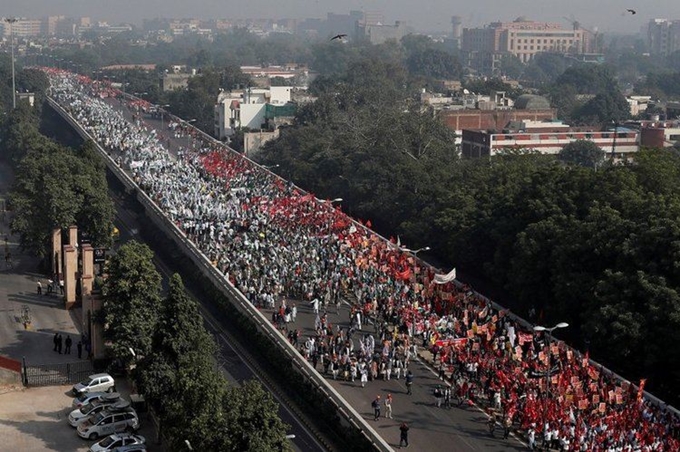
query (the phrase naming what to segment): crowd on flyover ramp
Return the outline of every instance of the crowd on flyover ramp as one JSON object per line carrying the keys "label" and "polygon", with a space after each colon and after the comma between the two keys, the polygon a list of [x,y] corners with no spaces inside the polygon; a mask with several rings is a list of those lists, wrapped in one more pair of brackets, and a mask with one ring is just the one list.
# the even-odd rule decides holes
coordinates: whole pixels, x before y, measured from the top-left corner
{"label": "crowd on flyover ramp", "polygon": [[[613,377],[561,342],[552,343],[541,334],[524,329],[503,310],[494,309],[490,302],[420,260],[335,208],[331,202],[319,200],[214,140],[195,133],[193,143],[173,154],[155,129],[139,119],[129,122],[111,102],[129,102],[109,85],[63,71],[47,69],[51,82],[51,94],[125,170],[191,240],[197,245],[219,271],[255,305],[270,307],[290,299],[307,299],[327,306],[349,293],[356,306],[352,314],[356,327],[364,315],[382,323],[377,344],[362,337],[356,350],[353,342],[326,323],[318,320],[313,349],[302,347],[310,360],[319,359],[351,366],[358,362],[381,369],[392,365],[416,338],[438,353],[441,366],[447,366],[456,394],[490,404],[517,427],[568,451],[680,451],[680,420],[674,411],[643,396],[643,383],[637,386]],[[135,110],[153,107],[135,99]],[[179,125],[180,134],[192,131]],[[375,377],[386,374],[370,372]]]}

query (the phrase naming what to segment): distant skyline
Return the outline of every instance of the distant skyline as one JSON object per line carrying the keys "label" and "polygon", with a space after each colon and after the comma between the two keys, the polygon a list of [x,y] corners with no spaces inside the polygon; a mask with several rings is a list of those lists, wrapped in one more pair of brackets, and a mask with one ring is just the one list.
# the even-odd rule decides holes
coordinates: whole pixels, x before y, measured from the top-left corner
{"label": "distant skyline", "polygon": [[[419,31],[450,31],[450,16],[461,15],[464,27],[479,27],[494,21],[511,21],[520,16],[524,16],[531,20],[557,22],[566,27],[570,26],[567,18],[573,17],[588,28],[596,27],[603,32],[616,32],[637,33],[652,18],[680,19],[680,0],[629,1],[618,0],[477,0],[473,2],[450,0],[350,0],[342,1],[320,0],[248,0],[248,2],[232,0],[4,0],[0,15],[38,18],[50,15],[85,16],[111,23],[127,22],[141,25],[142,19],[160,17],[170,18],[229,19],[260,18],[324,18],[327,12],[347,14],[349,10],[378,11],[383,13],[388,24],[393,24],[395,20],[406,21]],[[636,10],[638,14],[632,15],[625,11],[629,8]]]}

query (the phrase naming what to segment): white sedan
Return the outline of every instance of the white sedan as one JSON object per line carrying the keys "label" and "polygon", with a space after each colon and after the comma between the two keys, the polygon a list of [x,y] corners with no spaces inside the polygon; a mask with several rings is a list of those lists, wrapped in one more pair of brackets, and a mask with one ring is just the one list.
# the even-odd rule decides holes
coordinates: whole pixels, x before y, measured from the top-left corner
{"label": "white sedan", "polygon": [[68,421],[71,426],[77,428],[79,424],[85,420],[90,416],[100,412],[104,409],[117,403],[121,402],[120,394],[116,393],[111,394],[107,394],[106,397],[95,399],[71,412],[68,417]]}
{"label": "white sedan", "polygon": [[72,407],[75,409],[79,408],[85,405],[94,400],[100,399],[110,394],[103,392],[93,392],[91,393],[85,393],[73,399]]}
{"label": "white sedan", "polygon": [[92,445],[89,450],[91,452],[107,452],[112,451],[118,447],[139,444],[145,444],[145,439],[143,436],[126,433],[117,433],[109,436]]}

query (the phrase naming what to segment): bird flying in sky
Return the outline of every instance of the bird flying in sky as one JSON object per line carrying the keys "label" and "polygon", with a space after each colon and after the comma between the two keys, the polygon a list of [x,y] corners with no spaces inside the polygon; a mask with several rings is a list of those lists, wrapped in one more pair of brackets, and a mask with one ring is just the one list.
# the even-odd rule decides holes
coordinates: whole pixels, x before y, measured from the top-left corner
{"label": "bird flying in sky", "polygon": [[633,15],[637,14],[636,13],[636,10],[632,9],[627,9],[627,12],[629,12]]}
{"label": "bird flying in sky", "polygon": [[346,37],[348,35],[346,34],[338,34],[334,36],[329,40],[333,41],[332,40],[342,39]]}

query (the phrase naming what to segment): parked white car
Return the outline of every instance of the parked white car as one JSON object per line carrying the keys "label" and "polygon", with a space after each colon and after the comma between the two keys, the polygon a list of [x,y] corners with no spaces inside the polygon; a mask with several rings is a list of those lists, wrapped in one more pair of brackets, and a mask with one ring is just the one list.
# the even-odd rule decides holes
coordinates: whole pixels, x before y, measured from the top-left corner
{"label": "parked white car", "polygon": [[76,427],[90,416],[91,416],[100,412],[108,407],[118,404],[122,407],[129,406],[129,402],[121,399],[119,393],[107,394],[107,397],[93,400],[89,403],[71,412],[68,417],[68,422],[72,427]]}
{"label": "parked white car", "polygon": [[133,445],[141,445],[145,444],[145,439],[143,436],[125,433],[113,434],[92,445],[89,450],[91,452],[109,452],[119,447]]}
{"label": "parked white car", "polygon": [[109,395],[109,393],[103,392],[93,392],[89,393],[85,393],[73,399],[72,407],[75,409],[87,404],[94,400],[100,399],[101,397]]}
{"label": "parked white car", "polygon": [[129,401],[124,409],[118,404],[113,407],[104,410],[94,415],[89,417],[78,425],[77,429],[78,435],[82,438],[92,440],[115,433],[122,432],[126,432],[130,433],[139,429],[140,426],[138,416],[134,409],[129,407]]}
{"label": "parked white car", "polygon": [[119,447],[111,451],[114,452],[147,452],[146,446],[143,444],[138,444],[136,445],[131,445]]}
{"label": "parked white car", "polygon": [[75,396],[78,396],[84,393],[97,392],[113,392],[115,389],[115,383],[113,377],[105,373],[91,375],[86,379],[81,382],[74,385],[72,391]]}

